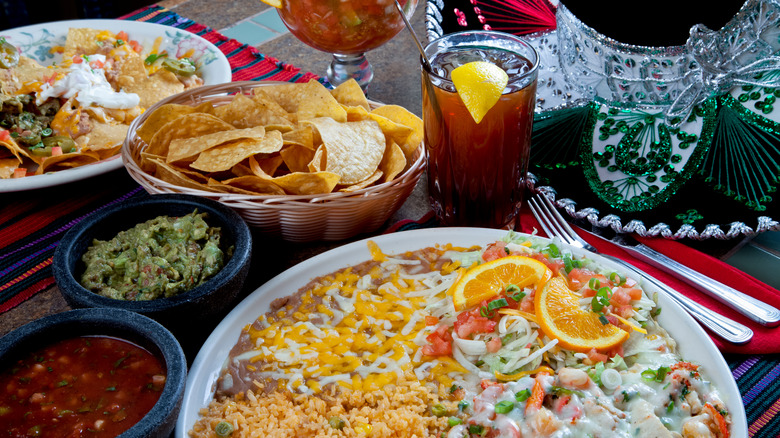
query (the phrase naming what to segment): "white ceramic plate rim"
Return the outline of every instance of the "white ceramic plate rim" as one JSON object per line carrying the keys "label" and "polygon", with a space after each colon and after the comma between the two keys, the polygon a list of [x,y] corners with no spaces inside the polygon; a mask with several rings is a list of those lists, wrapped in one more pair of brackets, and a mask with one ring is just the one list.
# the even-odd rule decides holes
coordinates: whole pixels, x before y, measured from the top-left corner
{"label": "white ceramic plate rim", "polygon": [[[138,40],[147,51],[157,36],[164,37],[161,48],[171,47],[170,42],[165,37],[169,34],[185,37],[200,44],[209,52],[214,55],[214,59],[200,67],[202,76],[206,85],[212,85],[231,81],[232,75],[230,65],[226,57],[215,45],[203,38],[186,30],[154,23],[140,22],[125,20],[97,19],[87,19],[83,20],[69,20],[31,25],[7,30],[0,30],[0,36],[7,37],[9,42],[14,43],[27,38],[26,33],[34,35],[47,31],[64,42],[64,37],[70,27],[79,27],[109,30],[115,32],[126,31],[132,39]],[[42,175],[37,175],[16,179],[0,179],[0,193],[30,190],[56,186],[67,183],[81,180],[122,168],[123,164],[120,155],[116,155],[93,164]],[[58,60],[57,56],[47,62]]]}
{"label": "white ceramic plate rim", "polygon": [[[195,359],[189,373],[181,412],[178,418],[175,434],[176,438],[188,438],[187,432],[198,419],[198,411],[211,401],[215,382],[230,350],[234,345],[243,327],[267,311],[272,301],[296,292],[314,278],[369,260],[371,256],[366,244],[367,240],[374,240],[385,254],[395,254],[439,244],[451,243],[459,246],[484,245],[507,236],[506,230],[475,228],[435,228],[394,233],[354,242],[326,252],[305,261],[287,270],[270,280],[253,292],[233,309],[215,329],[205,342]],[[678,342],[679,350],[684,358],[703,365],[703,372],[708,376],[719,391],[731,414],[733,422],[732,438],[747,438],[747,421],[739,390],[727,364],[717,348],[703,329],[683,309],[659,292],[659,304],[664,310],[658,317],[659,321]],[[571,247],[573,253],[586,255],[601,264],[622,272],[622,268],[599,255]],[[649,285],[645,285],[646,290],[651,293],[656,291]]]}

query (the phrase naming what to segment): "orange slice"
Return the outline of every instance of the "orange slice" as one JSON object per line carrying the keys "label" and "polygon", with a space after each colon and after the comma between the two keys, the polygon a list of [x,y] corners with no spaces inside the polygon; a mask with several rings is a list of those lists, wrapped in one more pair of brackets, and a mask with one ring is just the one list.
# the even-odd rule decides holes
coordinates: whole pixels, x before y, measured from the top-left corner
{"label": "orange slice", "polygon": [[630,334],[611,324],[602,324],[598,314],[580,307],[579,302],[580,297],[568,288],[566,279],[560,276],[555,276],[535,295],[535,311],[538,323],[546,335],[559,341],[559,345],[565,348],[580,352],[588,352],[594,348],[598,351],[605,351],[625,341]]}
{"label": "orange slice", "polygon": [[452,294],[456,310],[462,310],[473,306],[487,299],[493,298],[503,292],[508,285],[513,284],[521,288],[547,281],[552,275],[551,271],[542,263],[534,259],[522,256],[506,256],[471,268],[454,284]]}

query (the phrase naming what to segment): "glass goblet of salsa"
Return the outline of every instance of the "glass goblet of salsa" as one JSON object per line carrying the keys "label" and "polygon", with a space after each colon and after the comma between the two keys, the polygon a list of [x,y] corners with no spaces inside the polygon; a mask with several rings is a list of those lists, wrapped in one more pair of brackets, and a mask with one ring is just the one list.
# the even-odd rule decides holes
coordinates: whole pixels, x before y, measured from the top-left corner
{"label": "glass goblet of salsa", "polygon": [[[373,77],[373,70],[365,56],[365,52],[377,48],[395,36],[404,27],[404,23],[395,5],[395,0],[284,0],[281,7],[278,11],[281,19],[293,35],[306,44],[316,49],[333,54],[333,60],[327,70],[327,78],[334,86],[352,78],[356,79],[364,91]],[[406,16],[410,19],[419,0],[399,0]]]}

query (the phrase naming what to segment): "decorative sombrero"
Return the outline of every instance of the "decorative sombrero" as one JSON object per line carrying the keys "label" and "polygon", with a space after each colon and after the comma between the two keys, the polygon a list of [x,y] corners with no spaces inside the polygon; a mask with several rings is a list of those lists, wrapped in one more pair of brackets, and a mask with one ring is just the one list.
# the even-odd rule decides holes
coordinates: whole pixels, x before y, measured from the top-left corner
{"label": "decorative sombrero", "polygon": [[748,0],[720,30],[714,31],[699,23],[691,28],[684,46],[643,46],[618,42],[589,27],[562,4],[553,5],[544,0],[430,0],[426,12],[428,39],[459,30],[488,28],[523,35],[540,53],[538,96],[531,155],[531,170],[537,189],[553,194],[570,215],[619,231],[676,239],[725,239],[780,229],[777,187],[780,183],[780,101],[780,11],[780,4],[769,0]]}

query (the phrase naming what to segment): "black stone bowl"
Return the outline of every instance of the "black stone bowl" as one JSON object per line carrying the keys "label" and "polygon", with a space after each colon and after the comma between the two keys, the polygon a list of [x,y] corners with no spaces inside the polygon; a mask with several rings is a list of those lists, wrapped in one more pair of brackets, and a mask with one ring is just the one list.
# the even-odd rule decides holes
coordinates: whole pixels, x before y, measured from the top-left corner
{"label": "black stone bowl", "polygon": [[73,310],[48,316],[29,323],[9,333],[0,339],[0,372],[4,372],[16,362],[30,353],[62,340],[83,336],[108,336],[128,341],[145,349],[163,362],[167,372],[167,378],[159,399],[149,412],[137,423],[118,437],[123,438],[168,438],[173,430],[181,407],[186,383],[187,365],[184,353],[176,338],[166,328],[147,317],[128,311],[113,309],[100,309],[95,308]]}
{"label": "black stone bowl", "polygon": [[[68,304],[74,308],[93,307],[128,310],[148,316],[163,324],[182,340],[196,326],[206,323],[218,322],[232,306],[233,302],[241,290],[248,273],[252,249],[252,237],[249,227],[235,211],[218,202],[198,196],[175,194],[160,194],[136,201],[122,203],[98,212],[84,219],[66,233],[55,251],[52,268],[57,285]],[[123,301],[102,296],[83,287],[78,281],[85,268],[81,258],[95,239],[109,240],[122,231],[130,229],[138,224],[162,215],[182,216],[195,211],[207,213],[206,221],[209,225],[221,228],[220,245],[227,255],[227,248],[233,247],[233,254],[218,273],[199,286],[175,296],[143,301]]]}

